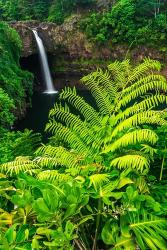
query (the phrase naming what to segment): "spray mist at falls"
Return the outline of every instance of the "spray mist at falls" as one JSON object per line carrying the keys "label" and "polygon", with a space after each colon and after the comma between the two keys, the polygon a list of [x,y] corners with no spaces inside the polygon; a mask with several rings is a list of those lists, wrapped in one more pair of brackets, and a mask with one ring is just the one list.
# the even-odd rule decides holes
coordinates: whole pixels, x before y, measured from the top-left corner
{"label": "spray mist at falls", "polygon": [[41,65],[42,67],[42,71],[44,79],[46,86],[46,91],[43,93],[52,94],[57,93],[57,92],[54,87],[52,80],[51,75],[49,68],[47,57],[43,43],[42,39],[39,37],[37,32],[34,28],[34,30],[32,30],[36,40],[39,53]]}

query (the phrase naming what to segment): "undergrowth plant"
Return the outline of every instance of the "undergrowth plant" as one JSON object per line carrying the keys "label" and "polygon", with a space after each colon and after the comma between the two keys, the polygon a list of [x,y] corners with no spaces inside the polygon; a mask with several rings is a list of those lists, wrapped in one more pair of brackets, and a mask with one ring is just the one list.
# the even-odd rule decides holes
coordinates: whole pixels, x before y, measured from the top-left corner
{"label": "undergrowth plant", "polygon": [[[90,249],[94,250],[103,249],[113,249],[117,250],[126,249],[167,249],[167,228],[166,211],[160,200],[153,195],[157,187],[149,178],[149,172],[153,163],[158,137],[155,128],[166,125],[166,110],[157,108],[162,104],[167,105],[167,83],[165,78],[157,72],[161,69],[160,63],[150,59],[146,59],[139,65],[133,68],[128,60],[121,62],[117,61],[109,65],[105,72],[100,69],[82,78],[81,81],[91,92],[94,102],[94,107],[77,94],[76,88],[65,88],[60,95],[60,100],[49,113],[49,120],[45,129],[53,135],[49,144],[41,146],[36,152],[36,158],[25,156],[17,157],[15,161],[1,165],[2,182],[0,188],[4,200],[0,215],[1,235],[1,245],[7,249],[57,249]],[[165,193],[161,194],[165,200]]]}

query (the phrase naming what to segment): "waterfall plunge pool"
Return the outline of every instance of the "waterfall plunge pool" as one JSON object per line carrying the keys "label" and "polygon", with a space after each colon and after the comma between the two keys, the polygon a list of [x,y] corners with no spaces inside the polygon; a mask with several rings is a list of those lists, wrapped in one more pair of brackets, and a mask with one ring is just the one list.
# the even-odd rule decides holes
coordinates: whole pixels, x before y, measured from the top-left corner
{"label": "waterfall plunge pool", "polygon": [[[27,128],[34,131],[34,132],[38,132],[42,134],[44,140],[46,140],[48,136],[47,135],[44,131],[48,118],[49,111],[59,99],[59,94],[64,87],[71,87],[76,86],[78,94],[84,97],[86,101],[94,106],[94,101],[89,92],[83,88],[81,84],[79,84],[80,76],[72,75],[64,75],[60,76],[55,78],[57,79],[53,79],[54,85],[58,92],[56,95],[50,95],[43,93],[44,86],[44,82],[40,84],[43,86],[43,90],[41,87],[40,91],[35,90],[32,97],[32,107],[27,109],[27,111],[25,117],[20,120],[17,121],[15,125],[15,130],[19,130],[23,131],[26,127]],[[72,108],[70,112],[75,112]]]}

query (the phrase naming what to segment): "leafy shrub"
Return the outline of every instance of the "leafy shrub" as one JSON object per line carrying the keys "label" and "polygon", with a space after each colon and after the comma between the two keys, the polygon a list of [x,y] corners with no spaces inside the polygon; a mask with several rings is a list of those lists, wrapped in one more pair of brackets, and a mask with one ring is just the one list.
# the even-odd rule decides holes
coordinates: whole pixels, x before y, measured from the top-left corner
{"label": "leafy shrub", "polygon": [[[146,1],[120,0],[108,11],[101,13],[94,13],[89,16],[83,20],[81,24],[81,28],[85,31],[88,37],[94,41],[104,42],[110,39],[114,43],[127,43],[129,44],[135,41],[135,44],[147,44],[153,46],[153,47],[165,44],[166,38],[166,28],[167,26],[166,13],[157,12],[156,19],[154,13],[155,9],[154,6],[156,5],[151,2],[153,1]],[[163,9],[160,5],[160,10]]]}
{"label": "leafy shrub", "polygon": [[14,121],[14,116],[11,111],[15,108],[13,100],[10,99],[7,93],[5,93],[0,87],[0,123],[2,127],[8,127],[12,125]]}
{"label": "leafy shrub", "polygon": [[54,22],[58,24],[62,24],[63,23],[65,18],[69,16],[72,12],[76,10],[76,8],[81,7],[83,7],[82,8],[87,6],[88,7],[94,3],[96,2],[93,0],[56,0],[55,2],[54,0],[50,7],[49,11],[49,15],[47,19],[49,21]]}
{"label": "leafy shrub", "polygon": [[0,159],[0,163],[3,163],[14,160],[17,157],[21,155],[23,156],[28,155],[33,155],[34,152],[37,147],[39,147],[39,146],[41,142],[41,138],[40,134],[36,133],[33,133],[33,131],[27,129],[26,128],[24,132],[19,131],[15,132],[15,131],[10,132],[6,130],[0,131],[0,153],[1,157]]}
{"label": "leafy shrub", "polygon": [[17,20],[40,20],[42,21],[47,20],[61,24],[64,20],[64,18],[70,15],[76,8],[81,7],[81,8],[90,6],[97,1],[93,0],[41,0],[6,0],[0,0],[1,18],[6,21]]}
{"label": "leafy shrub", "polygon": [[[17,108],[18,114],[21,114],[25,109],[25,102],[31,97],[32,93],[32,82],[33,78],[31,73],[21,70],[19,63],[20,54],[21,48],[21,41],[17,32],[6,24],[2,22],[0,24],[0,88],[7,94],[3,94],[5,99],[7,95],[10,100],[7,101],[11,103]],[[12,122],[12,119],[10,119],[9,126]],[[8,110],[11,111],[11,107],[8,107]],[[9,114],[7,115],[10,117],[13,115]],[[12,106],[12,104],[9,105]]]}

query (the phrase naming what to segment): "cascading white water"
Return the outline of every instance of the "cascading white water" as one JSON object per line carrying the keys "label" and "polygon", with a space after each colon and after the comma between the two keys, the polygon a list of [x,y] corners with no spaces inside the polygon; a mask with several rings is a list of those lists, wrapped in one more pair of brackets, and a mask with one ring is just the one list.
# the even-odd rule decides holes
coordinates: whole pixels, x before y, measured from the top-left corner
{"label": "cascading white water", "polygon": [[38,32],[34,29],[32,30],[36,40],[39,53],[41,63],[44,79],[46,86],[47,89],[46,90],[44,93],[50,94],[54,94],[57,93],[57,92],[54,87],[52,80],[51,75],[49,68],[47,57],[43,43],[42,39],[38,36]]}

